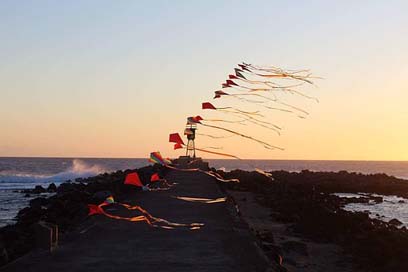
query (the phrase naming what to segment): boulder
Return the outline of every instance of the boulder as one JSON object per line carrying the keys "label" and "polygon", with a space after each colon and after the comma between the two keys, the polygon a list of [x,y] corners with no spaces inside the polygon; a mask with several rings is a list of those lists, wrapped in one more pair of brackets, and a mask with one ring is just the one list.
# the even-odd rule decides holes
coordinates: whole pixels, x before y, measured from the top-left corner
{"label": "boulder", "polygon": [[64,193],[72,191],[76,190],[75,189],[75,185],[71,183],[67,182],[63,182],[65,183],[60,184],[57,189],[56,191],[60,194],[60,193]]}
{"label": "boulder", "polygon": [[388,223],[394,226],[398,226],[402,225],[402,222],[397,219],[393,218],[395,219],[390,220]]}
{"label": "boulder", "polygon": [[31,200],[30,199],[29,205],[30,203],[30,207],[37,208],[41,208],[43,206],[47,205],[49,201],[47,201],[49,200],[43,197],[39,197]]}
{"label": "boulder", "polygon": [[52,183],[48,186],[47,191],[48,192],[56,192],[57,190],[57,186],[53,183]]}
{"label": "boulder", "polygon": [[46,210],[41,208],[41,207],[36,206],[34,207],[28,207],[21,210],[19,212],[17,215],[17,220],[18,218],[17,224],[21,226],[29,226],[39,221],[45,214]]}
{"label": "boulder", "polygon": [[45,190],[41,185],[37,185],[31,192],[35,194],[45,193],[46,192],[46,188]]}

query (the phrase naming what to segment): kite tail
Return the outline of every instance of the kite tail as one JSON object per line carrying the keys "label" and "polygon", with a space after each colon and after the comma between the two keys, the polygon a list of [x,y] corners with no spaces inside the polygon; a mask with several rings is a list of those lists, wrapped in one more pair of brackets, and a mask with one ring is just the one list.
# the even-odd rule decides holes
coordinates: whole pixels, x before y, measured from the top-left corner
{"label": "kite tail", "polygon": [[[262,117],[264,117],[263,115],[259,114],[259,111],[252,112],[244,111],[231,107],[225,107],[221,108],[218,108],[216,109],[221,111],[228,112],[234,112],[234,111],[237,112],[249,115],[254,115]],[[228,109],[232,109],[233,111],[229,111]]]}
{"label": "kite tail", "polygon": [[306,111],[302,109],[288,104],[283,102],[277,101],[275,102],[278,104],[283,105],[285,106],[293,109],[303,113],[307,115],[308,115],[310,114]]}
{"label": "kite tail", "polygon": [[299,91],[291,89],[285,89],[285,91],[299,95],[308,99],[315,100],[318,104],[319,102],[319,100],[315,97],[310,96],[306,95],[303,93]]}
{"label": "kite tail", "polygon": [[200,148],[204,150],[209,149],[211,149],[220,150],[224,148],[220,147],[208,146],[206,147],[205,147]]}
{"label": "kite tail", "polygon": [[[188,227],[191,229],[198,229],[205,224],[199,223],[194,223],[188,224],[171,222],[164,219],[152,216],[151,214],[139,206],[133,206],[126,204],[115,202],[117,204],[129,210],[136,210],[140,211],[143,215],[136,216],[132,217],[124,217],[110,214],[104,211],[102,207],[109,204],[103,203],[98,206],[98,213],[105,215],[107,217],[118,220],[123,220],[131,222],[138,222],[142,221],[146,222],[149,226],[167,229],[173,229],[173,227]],[[164,224],[163,226],[156,223]]]}
{"label": "kite tail", "polygon": [[[246,121],[252,120],[256,122],[268,125],[270,125],[278,129],[282,129],[280,127],[272,123],[265,121],[260,120],[251,116],[245,116],[249,119],[246,119]],[[242,114],[240,113],[235,113],[238,114]]]}
{"label": "kite tail", "polygon": [[264,105],[262,106],[268,109],[280,111],[284,112],[293,113],[294,113],[293,111],[285,109],[272,107]]}
{"label": "kite tail", "polygon": [[[257,81],[239,78],[238,79],[240,80],[247,83],[257,85],[263,84],[269,87],[269,90],[293,88],[298,87],[304,85],[305,82],[302,82],[297,84],[289,85],[285,85],[283,86],[271,81]],[[237,86],[243,88],[247,89],[251,89],[251,88],[237,84]],[[268,90],[268,89],[263,88],[259,88],[259,90]],[[234,86],[229,86],[232,87]]]}
{"label": "kite tail", "polygon": [[[177,223],[173,222],[160,218],[152,217],[156,220],[154,222],[165,224],[166,226],[175,227],[187,227],[194,228],[198,227],[199,228],[205,224],[199,223],[192,223],[188,224],[182,223]],[[157,227],[164,227],[162,226],[154,225]]]}
{"label": "kite tail", "polygon": [[250,95],[251,95],[263,98],[264,99],[274,102],[276,102],[278,100],[275,94],[273,93],[272,92],[273,98],[268,97],[263,95],[252,93],[247,94]]}
{"label": "kite tail", "polygon": [[[237,99],[243,101],[254,103],[267,103],[267,101],[253,100],[248,99],[240,97],[241,96],[256,96],[262,98],[266,100],[273,101],[277,101],[276,95],[272,93],[272,95],[275,97],[273,98],[253,93],[250,92],[252,91],[244,91],[248,93],[241,93],[229,94],[224,97],[232,97]],[[236,89],[236,90],[241,91],[243,90]]]}
{"label": "kite tail", "polygon": [[200,148],[196,148],[196,150],[203,152],[204,152],[217,155],[228,157],[234,158],[240,160],[241,160],[240,158],[234,155],[229,154],[225,153],[216,152],[207,150]]}
{"label": "kite tail", "polygon": [[247,83],[252,84],[264,84],[271,87],[273,86],[277,86],[275,85],[277,84],[270,81],[264,81],[250,80],[241,78],[237,78],[240,80]]}
{"label": "kite tail", "polygon": [[308,79],[309,75],[305,76],[298,76],[285,73],[279,74],[274,74],[270,75],[266,74],[262,74],[254,73],[254,74],[262,77],[271,78],[289,78],[298,80],[303,81],[312,85],[314,85],[314,83],[310,80]]}
{"label": "kite tail", "polygon": [[296,74],[305,73],[309,74],[311,70],[307,69],[297,70],[293,70],[287,69],[289,70],[284,70],[280,68],[271,66],[268,67],[268,66],[263,67],[261,66],[251,64],[247,64],[247,66],[257,70],[262,71],[273,73],[281,73]]}
{"label": "kite tail", "polygon": [[266,125],[262,124],[261,124],[253,120],[247,120],[247,121],[256,125],[262,127],[269,129],[275,132],[280,136],[281,134],[279,130],[281,130],[281,128],[275,125],[274,126],[276,127],[270,127]]}
{"label": "kite tail", "polygon": [[208,137],[215,139],[219,139],[230,138],[235,136],[237,135],[222,136],[216,136],[207,134],[197,133],[196,134],[198,135]]}
{"label": "kite tail", "polygon": [[[150,225],[151,225],[151,221],[144,215],[137,216],[133,217],[124,217],[120,216],[112,215],[103,210],[102,207],[106,205],[103,203],[97,207],[101,208],[100,209],[100,213],[110,218],[119,220],[123,220],[127,221],[134,222],[144,221]],[[118,202],[117,204],[119,204]]]}
{"label": "kite tail", "polygon": [[240,97],[238,96],[241,95],[245,95],[243,94],[231,94],[228,96],[235,98],[239,100],[248,102],[253,103],[266,103],[265,101],[253,100],[248,99]]}
{"label": "kite tail", "polygon": [[223,130],[228,132],[242,137],[247,139],[252,140],[261,144],[266,147],[270,147],[267,149],[275,149],[284,150],[283,148],[271,145],[265,142],[254,138],[237,132],[233,131],[229,129],[216,126],[200,123],[204,126],[205,126],[217,129]]}
{"label": "kite tail", "polygon": [[[312,74],[308,71],[310,70],[285,71],[281,69],[272,67],[271,68],[267,68],[256,66],[249,64],[244,64],[243,66],[245,67],[247,71],[251,72],[256,75],[263,77],[272,78],[290,78],[306,82],[313,85],[313,83],[310,79]],[[270,73],[274,73],[272,74],[260,74],[255,72],[256,70]]]}
{"label": "kite tail", "polygon": [[129,217],[130,218],[118,216],[112,215],[108,213],[104,212],[106,213],[102,213],[106,216],[113,219],[122,220],[133,222],[137,222],[144,221],[150,225],[152,225],[152,224],[149,219],[142,215],[141,216]]}
{"label": "kite tail", "polygon": [[233,121],[229,120],[217,119],[203,119],[203,121],[216,122],[234,123],[238,123],[244,125],[246,124],[242,123],[246,121],[245,120],[241,120]]}
{"label": "kite tail", "polygon": [[[246,86],[238,85],[236,86],[239,86],[241,88],[252,91],[269,91],[273,88],[272,87],[268,88],[251,88]],[[281,87],[277,87],[275,88],[279,88]]]}

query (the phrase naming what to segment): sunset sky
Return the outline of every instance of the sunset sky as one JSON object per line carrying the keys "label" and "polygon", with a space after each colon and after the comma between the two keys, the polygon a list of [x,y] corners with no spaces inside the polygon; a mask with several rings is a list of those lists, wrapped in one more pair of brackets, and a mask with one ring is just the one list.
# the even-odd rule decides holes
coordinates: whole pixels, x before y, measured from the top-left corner
{"label": "sunset sky", "polygon": [[[318,88],[310,87],[303,90],[319,98],[320,103],[298,98],[294,102],[311,112],[306,120],[279,115],[271,115],[285,129],[280,137],[256,127],[248,129],[252,135],[283,147],[285,151],[271,151],[243,138],[233,137],[223,141],[197,137],[197,146],[223,146],[222,151],[245,158],[274,159],[385,160],[408,160],[408,1],[104,1],[3,1],[0,5],[0,156],[117,157],[147,157],[151,151],[160,151],[166,156],[179,156],[183,151],[174,151],[168,141],[168,133],[183,132],[186,116],[208,113],[201,110],[201,101],[212,101],[213,93],[233,70],[236,64],[243,61],[258,64],[268,64],[290,69],[307,68],[322,79],[315,81]],[[233,104],[235,100],[224,100],[224,105]]]}

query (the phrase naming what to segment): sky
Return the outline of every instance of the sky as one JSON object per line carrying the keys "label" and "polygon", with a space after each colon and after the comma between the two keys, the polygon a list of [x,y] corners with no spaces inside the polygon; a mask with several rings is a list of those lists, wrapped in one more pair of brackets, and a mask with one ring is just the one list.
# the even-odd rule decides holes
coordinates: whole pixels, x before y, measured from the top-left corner
{"label": "sky", "polygon": [[[308,110],[311,114],[304,120],[278,115],[270,116],[284,127],[281,137],[257,127],[246,128],[252,135],[285,148],[285,150],[267,150],[258,144],[239,137],[233,137],[220,141],[198,136],[195,145],[223,147],[222,151],[244,158],[261,159],[364,160],[408,160],[408,28],[408,1],[138,1],[14,1],[2,0],[0,6],[0,156],[95,157],[147,157],[151,151],[161,151],[165,156],[174,157],[182,155],[183,151],[174,151],[168,140],[168,133],[183,132],[187,116],[207,114],[201,110],[201,102],[212,101],[213,93],[240,62],[268,65],[291,69],[309,69],[322,79],[315,80],[316,86],[304,90],[319,98],[319,103],[297,98],[295,102]],[[233,105],[234,100],[224,102]]]}

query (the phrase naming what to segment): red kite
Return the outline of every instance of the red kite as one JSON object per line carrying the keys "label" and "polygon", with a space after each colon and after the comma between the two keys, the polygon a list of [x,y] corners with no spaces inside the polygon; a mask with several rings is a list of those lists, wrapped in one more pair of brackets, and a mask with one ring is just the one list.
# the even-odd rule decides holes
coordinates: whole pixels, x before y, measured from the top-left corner
{"label": "red kite", "polygon": [[103,211],[101,207],[97,205],[89,204],[88,205],[89,211],[88,215],[101,214],[103,214]]}
{"label": "red kite", "polygon": [[180,144],[184,145],[184,143],[179,134],[177,133],[173,133],[169,135],[169,142],[177,143]]}
{"label": "red kite", "polygon": [[175,143],[174,146],[174,150],[183,148],[183,146],[179,143]]}
{"label": "red kite", "polygon": [[202,109],[211,109],[216,110],[216,107],[211,104],[212,103],[207,102],[203,102],[202,105]]}
{"label": "red kite", "polygon": [[150,181],[152,182],[156,182],[156,181],[160,180],[160,178],[158,174],[159,173],[154,173],[151,177]]}
{"label": "red kite", "polygon": [[143,187],[143,185],[137,173],[135,172],[127,175],[125,180],[124,184],[137,186],[138,187]]}

